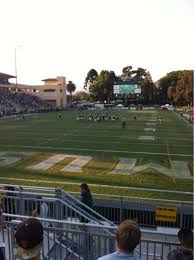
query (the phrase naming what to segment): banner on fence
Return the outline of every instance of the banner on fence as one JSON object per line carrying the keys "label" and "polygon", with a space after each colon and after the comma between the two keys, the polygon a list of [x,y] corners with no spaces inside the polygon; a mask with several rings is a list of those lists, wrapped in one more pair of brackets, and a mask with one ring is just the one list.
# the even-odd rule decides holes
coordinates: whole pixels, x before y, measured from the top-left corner
{"label": "banner on fence", "polygon": [[157,221],[172,222],[176,222],[177,213],[177,209],[176,207],[164,206],[158,206],[156,207],[156,211],[155,220]]}

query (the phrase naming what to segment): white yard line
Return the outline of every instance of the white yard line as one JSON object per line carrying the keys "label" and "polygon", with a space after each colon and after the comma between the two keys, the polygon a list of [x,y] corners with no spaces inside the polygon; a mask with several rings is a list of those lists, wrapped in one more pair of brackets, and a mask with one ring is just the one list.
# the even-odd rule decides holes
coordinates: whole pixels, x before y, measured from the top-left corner
{"label": "white yard line", "polygon": [[[108,144],[126,144],[126,141],[106,141],[87,140],[76,140],[60,138],[46,138],[39,137],[35,138],[30,138],[30,140],[45,140],[45,142],[38,143],[41,145],[45,143],[49,143],[51,141],[68,142],[74,142],[76,141],[78,143],[95,143],[101,144],[99,143]],[[170,146],[177,147],[193,147],[192,143],[191,145],[174,144],[170,144]],[[147,145],[148,143],[138,142],[131,142],[130,138],[128,141],[128,144],[133,144],[142,145],[146,144]],[[148,145],[157,146],[162,146],[165,144],[161,143],[149,143],[150,144]],[[13,139],[17,140],[26,140],[26,138],[20,137],[16,138]],[[0,137],[0,139],[11,139],[8,137]],[[138,138],[140,137],[136,138],[132,138],[134,139],[140,141],[138,140],[142,140]],[[163,138],[155,138],[158,140],[162,139],[163,141]],[[171,140],[178,140],[174,138],[175,139],[168,139],[168,141]],[[182,140],[186,140],[190,141],[190,139],[180,139]],[[67,135],[64,136],[67,137]]]}
{"label": "white yard line", "polygon": [[[163,153],[145,152],[135,152],[123,150],[112,150],[106,149],[108,150],[98,149],[93,149],[75,148],[61,148],[63,147],[56,148],[58,147],[45,146],[39,147],[41,146],[31,146],[13,145],[8,145],[0,144],[0,147],[6,147],[19,148],[23,148],[40,149],[46,149],[57,150],[61,150],[68,151],[66,150],[80,151],[97,152],[114,153],[120,153],[133,154],[137,154],[160,155],[168,155],[168,154],[168,153]],[[187,154],[169,154],[170,155],[172,156],[189,157],[193,157],[193,155]]]}

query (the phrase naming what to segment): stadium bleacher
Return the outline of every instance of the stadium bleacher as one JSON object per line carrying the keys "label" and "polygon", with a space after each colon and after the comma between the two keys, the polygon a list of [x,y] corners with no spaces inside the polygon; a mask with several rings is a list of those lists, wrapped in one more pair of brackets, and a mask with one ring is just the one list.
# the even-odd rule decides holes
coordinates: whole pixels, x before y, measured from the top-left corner
{"label": "stadium bleacher", "polygon": [[5,116],[14,114],[20,111],[24,113],[40,112],[45,111],[50,111],[52,108],[52,106],[48,104],[44,101],[37,97],[32,95],[20,92],[11,92],[9,89],[5,88],[0,88],[0,116]]}

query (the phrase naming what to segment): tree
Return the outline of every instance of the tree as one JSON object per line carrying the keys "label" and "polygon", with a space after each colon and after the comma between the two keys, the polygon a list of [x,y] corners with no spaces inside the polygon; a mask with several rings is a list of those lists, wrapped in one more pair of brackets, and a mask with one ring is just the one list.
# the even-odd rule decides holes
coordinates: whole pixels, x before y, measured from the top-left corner
{"label": "tree", "polygon": [[98,72],[94,69],[91,69],[87,74],[86,79],[85,77],[84,89],[85,89],[90,91],[90,87],[95,81],[98,76]]}
{"label": "tree", "polygon": [[182,70],[178,71],[173,71],[169,73],[165,76],[159,80],[159,82],[160,96],[163,103],[167,103],[170,99],[174,104],[184,105],[188,104],[192,105],[193,99],[193,71],[185,70]]}
{"label": "tree", "polygon": [[76,90],[76,86],[72,81],[68,81],[67,87],[67,91],[70,93],[71,99],[71,103],[72,101],[72,93]]}
{"label": "tree", "polygon": [[154,101],[154,92],[155,86],[152,80],[150,73],[148,72],[141,85],[141,93],[143,100],[145,104],[152,104]]}
{"label": "tree", "polygon": [[124,79],[131,79],[132,75],[132,66],[127,66],[122,69],[122,73],[121,78]]}
{"label": "tree", "polygon": [[134,70],[133,69],[132,74],[136,74],[133,76],[133,79],[135,79],[143,81],[143,80],[147,75],[146,69],[140,68],[136,69],[138,70]]}
{"label": "tree", "polygon": [[92,96],[96,101],[99,100],[104,103],[105,99],[107,103],[110,103],[110,100],[113,93],[113,86],[117,79],[117,77],[113,71],[102,70],[94,82],[90,87]]}
{"label": "tree", "polygon": [[169,87],[168,88],[167,92],[169,100],[171,100],[173,102],[175,95],[176,92],[175,87],[171,86]]}
{"label": "tree", "polygon": [[[185,77],[186,82],[187,81],[186,85],[187,85],[185,93],[187,101],[190,106],[193,106],[193,89],[194,85],[193,87],[194,79],[194,71],[193,71],[189,73],[188,76]],[[186,78],[187,77],[189,78]]]}
{"label": "tree", "polygon": [[177,82],[177,85],[175,89],[176,91],[175,97],[175,101],[181,105],[192,105],[193,97],[193,86],[192,82],[193,78],[192,72],[185,72],[185,73],[181,79]]}
{"label": "tree", "polygon": [[83,91],[80,91],[75,94],[75,98],[77,101],[80,100],[88,100],[89,98],[89,94]]}

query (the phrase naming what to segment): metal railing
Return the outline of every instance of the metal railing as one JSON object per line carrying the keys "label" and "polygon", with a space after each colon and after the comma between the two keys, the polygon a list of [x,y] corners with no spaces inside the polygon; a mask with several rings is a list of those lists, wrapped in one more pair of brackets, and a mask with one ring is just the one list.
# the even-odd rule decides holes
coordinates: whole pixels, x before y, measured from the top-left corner
{"label": "metal railing", "polygon": [[[62,194],[61,190],[56,190],[55,195],[49,194],[27,192],[20,188],[18,191],[4,190],[0,190],[3,194],[2,199],[2,211],[9,214],[18,215],[30,216],[34,215],[43,218],[49,218],[59,220],[65,220],[84,223],[88,223],[99,224],[103,226],[104,224],[109,225],[115,225],[115,224],[88,207],[82,203],[76,198],[69,194],[64,192]],[[11,220],[10,217],[6,217],[7,222]],[[109,229],[105,229],[106,233],[110,233]]]}
{"label": "metal railing", "polygon": [[[81,223],[49,219],[38,219],[48,225],[44,225],[44,240],[41,254],[43,259],[55,260],[72,259],[94,260],[104,255],[114,252],[116,248],[115,235],[116,227],[107,225],[105,227],[110,230],[110,234],[104,233],[104,226],[97,224],[85,224]],[[162,260],[167,259],[167,256],[170,251],[179,247],[179,245],[176,241],[176,235],[170,234],[170,229],[168,234],[161,232],[150,230],[142,230],[143,239],[135,250],[134,254],[144,260],[151,260],[155,259]],[[13,251],[15,243],[15,239],[14,235],[16,226],[19,222],[28,217],[19,215],[3,214],[7,217],[16,219],[6,223],[6,230],[5,228],[1,231],[0,238],[5,244],[5,253],[8,260],[15,260],[14,252]],[[147,236],[150,238],[143,238]]]}
{"label": "metal railing", "polygon": [[[123,220],[128,218],[137,220],[140,226],[147,226],[154,227],[158,226],[175,228],[188,227],[193,228],[193,206],[191,201],[164,200],[160,199],[152,199],[152,202],[146,198],[109,195],[101,194],[93,194],[94,204],[94,209],[89,208],[79,200],[79,193],[75,192],[68,193],[63,190],[45,187],[24,186],[10,185],[15,188],[15,191],[8,191],[3,188],[6,184],[0,184],[0,191],[2,195],[3,209],[5,213],[16,213],[30,216],[35,208],[40,208],[40,203],[46,202],[48,209],[47,217],[55,219],[66,219],[80,221],[89,222],[103,224],[107,223],[110,225],[119,223]],[[156,207],[162,205],[172,206],[177,208],[177,217],[175,222],[168,222],[156,221],[155,217],[156,213]],[[42,195],[42,199],[37,198]]]}

